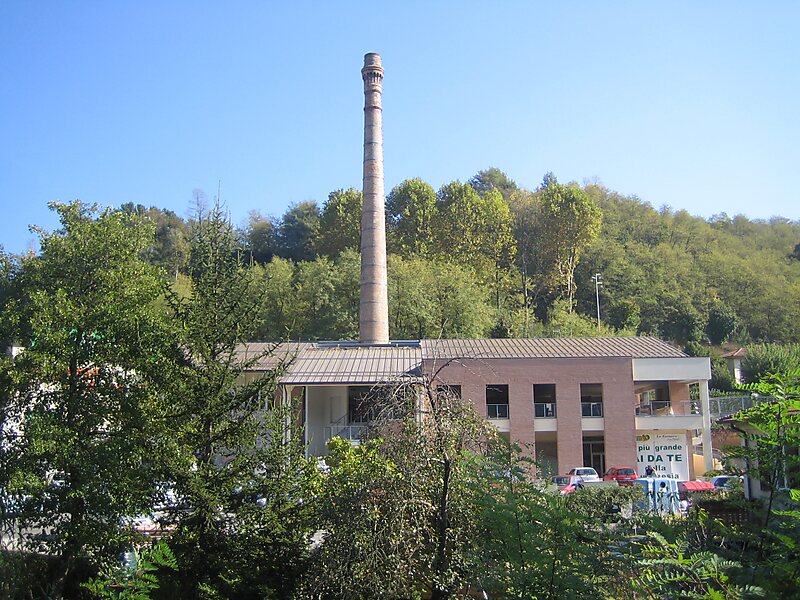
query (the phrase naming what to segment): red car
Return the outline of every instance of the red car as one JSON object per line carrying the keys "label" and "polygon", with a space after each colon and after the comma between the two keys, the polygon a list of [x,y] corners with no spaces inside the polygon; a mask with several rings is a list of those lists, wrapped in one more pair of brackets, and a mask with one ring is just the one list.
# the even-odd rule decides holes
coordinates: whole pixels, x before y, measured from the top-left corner
{"label": "red car", "polygon": [[607,470],[603,477],[603,481],[616,481],[620,485],[630,485],[639,477],[633,468],[625,466],[621,467],[612,467]]}
{"label": "red car", "polygon": [[566,475],[562,476],[554,476],[551,480],[553,484],[557,486],[561,495],[565,495],[573,492],[583,486],[583,480],[580,476],[572,475]]}

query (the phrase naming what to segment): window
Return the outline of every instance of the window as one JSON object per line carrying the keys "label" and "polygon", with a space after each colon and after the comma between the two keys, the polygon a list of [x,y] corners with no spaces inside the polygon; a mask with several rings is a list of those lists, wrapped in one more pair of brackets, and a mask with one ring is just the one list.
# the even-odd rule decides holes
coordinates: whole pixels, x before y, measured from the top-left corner
{"label": "window", "polygon": [[603,401],[602,384],[580,384],[582,417],[603,417]]}
{"label": "window", "polygon": [[438,393],[448,397],[461,399],[461,386],[459,385],[441,384],[436,387]]}
{"label": "window", "polygon": [[556,418],[556,388],[555,384],[534,384],[533,388],[534,402],[534,414],[535,418]]}
{"label": "window", "polygon": [[656,415],[669,414],[671,410],[671,405],[668,384],[662,383],[655,383],[651,388],[639,393],[639,404],[636,408],[636,415]]}
{"label": "window", "polygon": [[377,394],[377,390],[373,390],[370,386],[350,386],[348,389],[348,401],[349,423],[366,423],[375,418],[374,409]]}
{"label": "window", "polygon": [[489,419],[509,419],[509,386],[504,384],[502,385],[496,384],[486,386],[486,395],[487,415]]}
{"label": "window", "polygon": [[583,456],[584,466],[591,466],[599,473],[605,473],[605,467],[604,444],[604,438],[585,438],[583,441]]}

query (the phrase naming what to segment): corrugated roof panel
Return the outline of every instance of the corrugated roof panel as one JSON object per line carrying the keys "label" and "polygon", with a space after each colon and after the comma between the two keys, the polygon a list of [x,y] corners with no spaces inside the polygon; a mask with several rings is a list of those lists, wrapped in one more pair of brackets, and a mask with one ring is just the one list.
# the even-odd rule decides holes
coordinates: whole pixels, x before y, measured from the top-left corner
{"label": "corrugated roof panel", "polygon": [[422,340],[423,354],[426,359],[438,357],[443,358],[470,357],[483,358],[559,358],[614,357],[645,358],[687,357],[684,353],[657,338],[647,337],[632,337],[628,338],[561,338],[497,339]]}
{"label": "corrugated roof panel", "polygon": [[291,361],[282,378],[285,383],[329,384],[338,383],[376,383],[404,379],[419,375],[422,360],[465,358],[499,359],[508,358],[528,359],[543,358],[607,358],[614,357],[637,358],[654,358],[687,357],[684,353],[657,338],[647,337],[625,338],[542,338],[520,339],[469,339],[421,340],[419,344],[371,346],[345,342],[340,344],[300,342],[275,344],[259,343],[244,345],[237,351],[243,362],[267,351],[256,362],[252,370],[271,370],[286,361]]}
{"label": "corrugated roof panel", "polygon": [[421,361],[421,348],[385,346],[357,346],[323,347],[316,346],[305,350],[294,362],[281,379],[287,383],[374,383],[397,380],[414,376]]}
{"label": "corrugated roof panel", "polygon": [[253,370],[270,370],[274,369],[283,363],[290,361],[303,352],[305,348],[312,346],[314,344],[307,342],[293,342],[271,343],[258,342],[240,345],[236,350],[237,358],[243,362],[247,362],[256,358],[256,363],[249,367]]}

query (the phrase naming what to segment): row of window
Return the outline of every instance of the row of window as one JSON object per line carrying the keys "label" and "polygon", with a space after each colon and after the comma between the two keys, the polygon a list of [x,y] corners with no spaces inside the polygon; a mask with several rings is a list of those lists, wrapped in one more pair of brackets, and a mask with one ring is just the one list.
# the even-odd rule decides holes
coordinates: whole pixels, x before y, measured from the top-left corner
{"label": "row of window", "polygon": [[[487,412],[488,419],[509,419],[509,386],[505,384],[488,384],[485,393]],[[533,384],[534,418],[556,418],[556,384]],[[603,395],[602,384],[589,383],[580,385],[581,411],[583,417],[603,417]],[[444,385],[439,387],[439,391],[461,397],[461,387],[457,385]]]}

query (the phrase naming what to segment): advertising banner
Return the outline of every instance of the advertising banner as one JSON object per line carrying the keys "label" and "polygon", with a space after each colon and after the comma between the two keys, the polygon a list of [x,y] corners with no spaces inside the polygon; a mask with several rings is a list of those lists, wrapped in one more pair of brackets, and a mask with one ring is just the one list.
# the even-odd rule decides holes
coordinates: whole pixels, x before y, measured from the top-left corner
{"label": "advertising banner", "polygon": [[670,478],[685,481],[689,481],[689,450],[686,433],[670,433],[648,432],[638,434],[636,438],[637,442],[637,472],[638,476],[644,476],[648,465],[654,470],[654,477]]}

